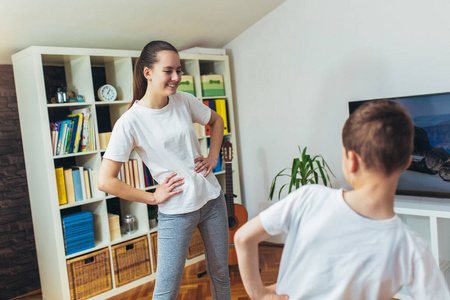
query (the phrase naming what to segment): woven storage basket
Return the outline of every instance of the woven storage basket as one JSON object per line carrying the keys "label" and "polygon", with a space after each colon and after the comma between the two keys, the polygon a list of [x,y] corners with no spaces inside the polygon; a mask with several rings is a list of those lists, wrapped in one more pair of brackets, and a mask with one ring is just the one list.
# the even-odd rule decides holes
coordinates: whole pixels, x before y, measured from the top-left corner
{"label": "woven storage basket", "polygon": [[188,252],[187,259],[191,259],[204,253],[204,247],[200,232],[198,228],[196,227],[193,233],[192,239],[189,247]]}
{"label": "woven storage basket", "polygon": [[114,271],[114,275],[116,286],[120,286],[145,276],[151,274],[149,249],[147,236],[142,237],[113,246],[112,245],[112,250]]}
{"label": "woven storage basket", "polygon": [[112,289],[112,281],[109,251],[106,247],[105,249],[94,252],[68,260],[67,265],[71,298],[72,300],[79,299],[86,299]]}
{"label": "woven storage basket", "polygon": [[151,244],[152,254],[153,272],[156,272],[157,270],[157,232],[154,232],[150,234]]}

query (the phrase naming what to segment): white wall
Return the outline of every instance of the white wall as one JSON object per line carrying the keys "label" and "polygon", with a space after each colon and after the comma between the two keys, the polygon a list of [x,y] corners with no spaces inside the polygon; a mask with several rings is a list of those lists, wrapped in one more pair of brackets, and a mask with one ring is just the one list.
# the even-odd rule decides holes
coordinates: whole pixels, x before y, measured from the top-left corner
{"label": "white wall", "polygon": [[403,96],[450,91],[450,2],[446,0],[380,0],[376,1],[360,0],[287,0],[287,1],[224,47],[230,49],[235,87],[235,105],[240,146],[241,182],[244,203],[251,218],[271,203],[267,201],[270,183],[275,174],[284,167],[290,167],[291,160],[298,153],[297,146],[308,146],[312,154],[322,154],[329,163],[336,176],[334,187],[347,187],[341,171],[341,128],[348,115],[347,101],[397,96]]}

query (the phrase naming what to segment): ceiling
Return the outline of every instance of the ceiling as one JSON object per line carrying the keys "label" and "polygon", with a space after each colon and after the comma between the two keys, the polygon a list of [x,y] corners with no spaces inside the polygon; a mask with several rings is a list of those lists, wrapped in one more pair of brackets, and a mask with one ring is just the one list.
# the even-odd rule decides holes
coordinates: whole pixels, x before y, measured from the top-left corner
{"label": "ceiling", "polygon": [[221,48],[286,0],[130,0],[126,1],[112,0],[0,0],[0,64],[11,64],[11,55],[29,46],[54,46],[135,50],[140,50],[151,40],[159,39],[168,41],[180,50],[195,47]]}

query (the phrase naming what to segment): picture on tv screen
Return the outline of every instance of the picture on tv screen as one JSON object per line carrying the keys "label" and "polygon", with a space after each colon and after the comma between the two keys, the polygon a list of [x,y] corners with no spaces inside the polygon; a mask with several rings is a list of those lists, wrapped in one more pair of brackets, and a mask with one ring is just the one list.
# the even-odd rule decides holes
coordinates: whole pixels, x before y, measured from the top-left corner
{"label": "picture on tv screen", "polygon": [[[411,166],[405,171],[401,175],[397,189],[397,194],[422,196],[450,198],[450,93],[434,94],[392,98],[387,98],[398,102],[407,108],[413,120],[415,126],[414,147]],[[370,100],[357,101],[349,102],[349,110],[350,114],[358,107],[365,102]]]}

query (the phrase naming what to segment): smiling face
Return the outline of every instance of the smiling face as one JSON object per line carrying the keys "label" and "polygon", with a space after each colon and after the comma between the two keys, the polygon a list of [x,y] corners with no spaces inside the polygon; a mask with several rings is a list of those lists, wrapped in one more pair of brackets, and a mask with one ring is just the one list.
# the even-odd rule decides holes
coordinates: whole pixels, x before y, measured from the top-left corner
{"label": "smiling face", "polygon": [[178,86],[181,80],[182,73],[180,59],[178,53],[171,51],[160,51],[158,54],[158,62],[154,64],[153,69],[144,68],[144,73],[148,81],[149,86],[153,94],[163,96],[167,96],[175,94]]}

